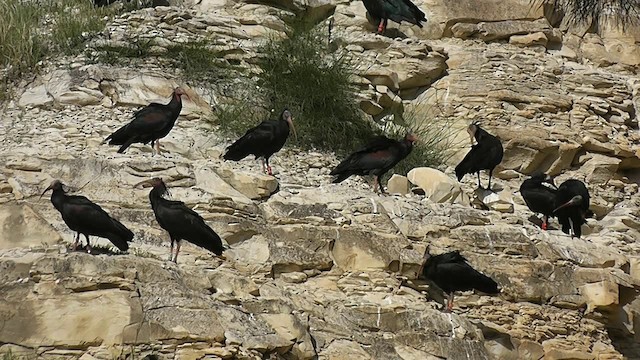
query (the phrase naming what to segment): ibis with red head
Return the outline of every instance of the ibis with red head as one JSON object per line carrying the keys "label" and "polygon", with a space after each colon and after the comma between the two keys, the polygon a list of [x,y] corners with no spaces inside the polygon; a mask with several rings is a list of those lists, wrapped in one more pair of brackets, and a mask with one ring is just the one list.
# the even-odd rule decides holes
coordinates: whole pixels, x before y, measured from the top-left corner
{"label": "ibis with red head", "polygon": [[135,143],[151,144],[152,154],[155,145],[157,154],[160,154],[160,144],[159,139],[164,138],[172,130],[181,111],[182,107],[182,96],[188,97],[184,89],[179,87],[174,89],[170,102],[166,104],[152,103],[134,113],[133,120],[110,135],[103,142],[103,143],[108,141],[110,145],[121,145],[117,153],[123,153],[130,146]]}
{"label": "ibis with red head", "polygon": [[383,194],[384,189],[380,182],[380,178],[388,171],[410,154],[413,148],[413,143],[418,140],[413,134],[409,133],[400,141],[381,136],[377,137],[361,149],[351,154],[329,173],[334,176],[333,183],[339,183],[353,175],[374,175],[374,190],[380,189]]}

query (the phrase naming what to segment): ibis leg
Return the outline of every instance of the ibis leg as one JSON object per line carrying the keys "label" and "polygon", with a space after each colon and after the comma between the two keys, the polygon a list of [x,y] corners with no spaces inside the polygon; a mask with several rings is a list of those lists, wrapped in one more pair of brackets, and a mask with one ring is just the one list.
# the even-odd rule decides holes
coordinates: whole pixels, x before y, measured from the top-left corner
{"label": "ibis leg", "polygon": [[156,143],[156,152],[159,156],[161,154],[160,145],[160,141],[158,140],[160,139],[156,140],[155,145]]}
{"label": "ibis leg", "polygon": [[573,238],[575,234],[574,228],[574,224],[570,216],[568,219],[570,224],[569,231],[571,238]]}
{"label": "ibis leg", "polygon": [[85,238],[86,238],[87,246],[87,253],[91,254],[92,252],[92,247],[91,247],[89,238],[87,234],[84,234]]}
{"label": "ibis leg", "polygon": [[273,175],[271,166],[269,164],[269,160],[267,157],[265,160],[267,168],[267,174],[269,175]]}
{"label": "ibis leg", "polygon": [[454,296],[453,292],[449,294],[447,294],[447,307],[445,312],[451,312],[453,308],[453,304]]}
{"label": "ibis leg", "polygon": [[377,32],[378,34],[382,34],[384,30],[384,19],[381,19],[379,23],[379,24]]}
{"label": "ibis leg", "polygon": [[173,257],[174,247],[174,241],[173,237],[171,237],[170,254],[169,259],[167,260],[172,261]]}
{"label": "ibis leg", "polygon": [[178,254],[181,246],[181,244],[180,240],[177,240],[176,243],[176,249],[174,259],[174,263],[177,263]]}
{"label": "ibis leg", "polygon": [[77,250],[78,245],[79,241],[80,234],[78,231],[76,234],[75,240],[73,246],[73,251]]}
{"label": "ibis leg", "polygon": [[375,178],[379,189],[381,194],[385,194],[384,188],[381,183],[380,180],[380,176],[376,176]]}
{"label": "ibis leg", "polygon": [[483,187],[481,185],[480,177],[480,173],[478,170],[477,174],[478,182],[478,187],[479,189],[483,189]]}
{"label": "ibis leg", "polygon": [[548,217],[549,216],[545,215],[544,214],[543,219],[542,227],[540,227],[544,230],[547,230],[548,226]]}

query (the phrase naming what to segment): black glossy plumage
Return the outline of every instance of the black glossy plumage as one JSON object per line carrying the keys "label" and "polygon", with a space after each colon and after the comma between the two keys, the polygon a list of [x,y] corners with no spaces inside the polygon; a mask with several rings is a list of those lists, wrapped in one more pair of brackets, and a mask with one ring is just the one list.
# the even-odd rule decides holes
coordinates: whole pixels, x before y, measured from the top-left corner
{"label": "black glossy plumage", "polygon": [[554,212],[562,226],[562,231],[572,236],[581,237],[581,225],[586,223],[586,217],[590,215],[589,204],[590,206],[590,195],[584,183],[579,180],[573,179],[569,179],[561,184],[558,188],[556,200],[556,208]]}
{"label": "black glossy plumage", "polygon": [[477,173],[478,177],[478,187],[482,188],[480,181],[480,170],[489,170],[489,180],[488,189],[491,190],[491,181],[492,173],[495,168],[503,159],[503,146],[498,138],[490,134],[480,127],[476,122],[469,126],[467,131],[477,142],[466,155],[462,161],[455,167],[455,172],[459,182],[466,174]]}
{"label": "black glossy plumage", "polygon": [[209,227],[200,215],[180,201],[167,200],[163,197],[167,192],[166,184],[159,178],[155,178],[144,182],[154,187],[149,193],[149,197],[156,219],[161,227],[169,233],[171,241],[171,248],[170,261],[173,253],[174,242],[177,242],[177,248],[173,261],[177,263],[177,258],[180,248],[180,241],[183,239],[193,244],[206,249],[220,256],[224,250],[221,239],[216,232]]}
{"label": "black glossy plumage", "polygon": [[542,225],[542,229],[546,230],[548,225],[548,218],[553,215],[556,205],[557,190],[550,176],[539,172],[523,182],[520,188],[520,192],[528,207],[532,212],[543,214],[544,218]]}
{"label": "black glossy plumage", "polygon": [[489,294],[496,294],[500,292],[498,285],[494,280],[472,268],[464,257],[457,251],[453,251],[447,253],[431,256],[426,252],[421,274],[423,277],[432,281],[448,295],[448,300],[447,309],[451,310],[453,303],[453,296],[455,291],[460,291],[477,290]]}
{"label": "black glossy plumage", "polygon": [[52,190],[51,201],[54,206],[61,214],[64,221],[71,230],[77,232],[74,245],[75,249],[78,243],[80,234],[85,236],[87,243],[87,247],[90,252],[91,246],[89,240],[89,236],[96,236],[109,239],[120,251],[127,251],[129,247],[128,242],[132,241],[134,235],[130,230],[117,220],[113,218],[99,206],[83,196],[71,196],[66,194],[64,190],[63,185],[60,181],[56,180],[44,191]]}
{"label": "black glossy plumage", "polygon": [[379,22],[378,31],[381,34],[386,28],[388,19],[390,19],[397,23],[401,23],[403,21],[409,22],[422,28],[421,22],[427,21],[424,13],[414,4],[409,0],[362,0],[367,11],[372,18]]}
{"label": "black glossy plumage", "polygon": [[182,88],[177,88],[173,91],[171,101],[167,104],[152,103],[134,113],[133,120],[110,135],[103,142],[103,143],[108,141],[110,145],[121,145],[117,153],[123,153],[128,147],[134,143],[142,143],[144,144],[151,143],[152,151],[155,143],[158,152],[160,152],[159,140],[167,135],[173,127],[182,109],[182,103],[181,96],[186,94]]}
{"label": "black glossy plumage", "polygon": [[379,186],[382,192],[385,192],[378,179],[411,153],[413,146],[413,142],[417,140],[413,135],[407,134],[402,141],[393,140],[383,136],[377,137],[361,149],[351,154],[329,173],[335,177],[332,182],[337,183],[341,182],[352,175],[375,175],[375,187]]}
{"label": "black glossy plumage", "polygon": [[253,155],[257,158],[263,158],[263,169],[266,163],[266,170],[271,175],[272,173],[269,164],[269,158],[283,147],[286,142],[290,132],[290,127],[295,131],[292,120],[292,115],[286,108],[281,114],[279,120],[269,120],[261,122],[258,126],[250,129],[240,138],[227,148],[223,158],[227,160],[240,161],[249,155]]}

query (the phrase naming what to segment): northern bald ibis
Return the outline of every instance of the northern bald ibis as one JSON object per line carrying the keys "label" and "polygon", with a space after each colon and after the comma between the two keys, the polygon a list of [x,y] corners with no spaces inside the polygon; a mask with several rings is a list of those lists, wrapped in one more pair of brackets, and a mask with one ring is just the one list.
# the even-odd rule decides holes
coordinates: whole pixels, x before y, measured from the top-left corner
{"label": "northern bald ibis", "polygon": [[239,161],[250,155],[254,155],[256,159],[261,157],[262,163],[263,171],[272,176],[272,169],[269,163],[269,158],[283,147],[289,135],[290,128],[297,140],[297,136],[293,122],[293,117],[288,109],[284,109],[278,120],[268,120],[264,121],[257,126],[248,130],[244,135],[227,148],[223,158],[227,160]]}
{"label": "northern bald ibis", "polygon": [[405,21],[414,24],[421,28],[423,27],[421,23],[422,21],[426,22],[427,20],[424,13],[414,4],[409,0],[363,0],[364,5],[371,17],[379,23],[378,28],[378,33],[382,34],[386,29],[389,18],[390,19],[398,23]]}
{"label": "northern bald ibis", "polygon": [[413,134],[407,133],[402,141],[393,140],[383,136],[377,137],[364,147],[350,155],[344,160],[334,169],[329,174],[335,176],[332,183],[340,183],[352,175],[374,175],[374,192],[379,187],[381,192],[384,193],[384,189],[380,183],[380,179],[385,173],[410,154],[412,150],[414,142],[418,140]]}
{"label": "northern bald ibis", "polygon": [[[221,239],[216,232],[209,227],[201,216],[182,202],[165,199],[164,196],[169,193],[166,186],[161,178],[153,178],[153,179],[142,181],[134,186],[146,185],[152,187],[149,197],[156,219],[162,228],[168,232],[171,240],[171,248],[169,260],[177,263],[177,259],[180,248],[180,241],[184,239],[193,244],[206,249],[220,256],[224,249]],[[173,256],[174,242],[176,243],[175,257]]]}
{"label": "northern bald ibis", "polygon": [[130,230],[117,220],[113,218],[99,206],[83,196],[75,196],[67,195],[64,189],[64,185],[59,180],[55,180],[43,191],[41,198],[47,191],[52,190],[51,201],[54,206],[61,214],[64,221],[70,229],[77,233],[75,239],[74,246],[74,250],[77,249],[80,233],[86,237],[88,253],[92,252],[89,239],[89,235],[96,236],[109,239],[120,251],[127,251],[129,247],[128,242],[132,241],[134,234]]}
{"label": "northern bald ibis", "polygon": [[[482,189],[480,178],[480,170],[489,170],[489,180],[488,189],[491,190],[491,181],[492,173],[496,166],[502,161],[503,155],[503,148],[500,140],[496,137],[490,134],[479,126],[479,123],[473,122],[467,129],[471,139],[472,145],[471,149],[460,163],[455,167],[455,172],[459,182],[466,174],[477,173],[478,179],[478,187]],[[474,146],[473,142],[474,137],[477,142]]]}
{"label": "northern bald ibis", "polygon": [[556,208],[554,212],[562,226],[562,231],[573,236],[580,238],[581,234],[581,225],[586,223],[586,217],[593,215],[589,209],[590,197],[588,190],[582,181],[574,179],[569,179],[562,183],[558,188],[556,199]]}
{"label": "northern bald ibis", "polygon": [[454,292],[459,291],[477,290],[489,294],[498,294],[500,291],[497,284],[494,280],[472,268],[464,257],[457,251],[450,252],[433,256],[429,255],[429,247],[427,247],[423,258],[423,262],[418,274],[432,281],[442,290],[447,294],[447,303],[446,312],[450,312],[453,308]]}
{"label": "northern bald ibis", "polygon": [[110,135],[102,143],[109,141],[109,145],[121,145],[117,153],[123,153],[128,147],[134,143],[151,143],[152,153],[155,143],[157,153],[160,154],[160,144],[159,140],[167,135],[173,127],[182,109],[182,96],[189,97],[182,88],[179,87],[174,89],[169,103],[165,105],[164,104],[152,103],[134,113],[133,120]]}
{"label": "northern bald ibis", "polygon": [[520,192],[528,207],[532,212],[543,214],[542,230],[547,230],[548,224],[548,218],[553,215],[556,205],[557,188],[556,188],[552,177],[543,173],[536,173],[530,178],[525,180],[520,187]]}

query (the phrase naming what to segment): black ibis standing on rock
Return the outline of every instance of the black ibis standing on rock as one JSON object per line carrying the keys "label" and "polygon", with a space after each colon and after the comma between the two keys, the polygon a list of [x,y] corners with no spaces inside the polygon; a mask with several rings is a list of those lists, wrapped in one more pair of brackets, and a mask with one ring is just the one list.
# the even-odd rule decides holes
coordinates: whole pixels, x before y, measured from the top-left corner
{"label": "black ibis standing on rock", "polygon": [[182,100],[181,96],[189,97],[182,88],[179,87],[174,89],[170,102],[164,106],[164,104],[152,103],[134,113],[133,120],[110,135],[102,143],[109,141],[109,145],[121,145],[117,153],[123,153],[131,144],[136,143],[151,144],[152,152],[155,144],[157,153],[160,154],[160,144],[159,140],[167,135],[173,127],[182,109]]}
{"label": "black ibis standing on rock", "polygon": [[128,242],[132,241],[134,234],[130,230],[117,220],[113,218],[99,206],[83,196],[75,196],[67,195],[64,189],[64,185],[58,180],[54,180],[46,190],[42,193],[41,198],[47,191],[52,190],[51,201],[54,206],[61,214],[64,221],[70,229],[77,233],[75,239],[74,246],[74,250],[77,249],[80,233],[86,237],[88,253],[92,252],[89,240],[89,236],[96,236],[109,239],[120,251],[127,251],[129,247]]}
{"label": "black ibis standing on rock", "polygon": [[413,134],[407,133],[402,141],[393,140],[383,136],[377,137],[364,147],[350,155],[344,160],[334,169],[329,174],[335,176],[332,183],[339,183],[346,179],[352,175],[374,175],[374,192],[379,188],[381,192],[384,193],[384,188],[380,183],[380,179],[385,173],[410,154],[412,150],[414,142],[418,140]]}
{"label": "black ibis standing on rock", "polygon": [[385,31],[389,19],[393,20],[394,22],[401,23],[401,21],[409,22],[422,28],[422,21],[427,21],[424,13],[414,4],[409,0],[362,0],[367,11],[372,18],[379,23],[378,28],[378,33],[381,34]]}
{"label": "black ibis standing on rock", "polygon": [[536,173],[530,178],[525,180],[520,187],[520,192],[529,209],[535,213],[539,213],[543,214],[542,230],[547,230],[549,217],[553,216],[556,205],[557,188],[554,185],[552,177],[543,173]]}
{"label": "black ibis standing on rock", "polygon": [[489,180],[488,189],[491,190],[491,181],[492,173],[496,166],[502,161],[503,155],[503,148],[499,139],[481,128],[476,121],[467,128],[472,144],[475,137],[476,142],[461,162],[455,167],[455,172],[459,182],[463,178],[465,174],[477,173],[478,179],[478,187],[482,189],[480,178],[480,170],[489,170]]}
{"label": "black ibis standing on rock", "polygon": [[[162,228],[168,232],[171,240],[171,251],[169,260],[177,263],[177,259],[180,248],[180,241],[184,239],[195,245],[206,249],[220,256],[224,249],[221,239],[216,232],[209,227],[201,216],[182,202],[165,199],[164,197],[168,192],[167,187],[161,178],[154,178],[152,179],[143,181],[135,185],[135,187],[142,185],[152,186],[149,197],[156,219]],[[174,242],[176,242],[175,257],[173,254]]]}
{"label": "black ibis standing on rock", "polygon": [[569,179],[562,183],[558,188],[556,199],[556,207],[554,213],[562,227],[563,232],[579,238],[581,235],[581,225],[586,223],[586,218],[593,215],[589,209],[590,197],[588,190],[582,181],[574,179]]}
{"label": "black ibis standing on rock", "polygon": [[446,311],[450,312],[453,307],[454,291],[460,291],[477,290],[489,294],[498,294],[500,291],[497,284],[494,280],[472,268],[464,257],[457,251],[450,252],[433,256],[429,255],[429,249],[428,245],[423,258],[423,262],[418,274],[433,282],[442,290],[447,294],[447,304]]}
{"label": "black ibis standing on rock", "polygon": [[290,128],[297,140],[297,136],[293,122],[293,117],[288,109],[284,109],[278,120],[267,120],[262,122],[257,126],[248,130],[244,135],[227,148],[223,158],[227,160],[239,161],[250,155],[254,155],[256,159],[261,157],[262,163],[263,171],[271,175],[273,174],[271,166],[269,164],[269,158],[283,147],[289,135]]}

